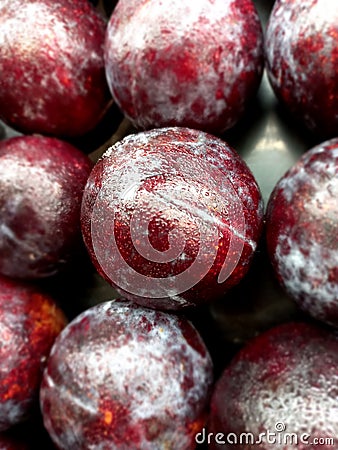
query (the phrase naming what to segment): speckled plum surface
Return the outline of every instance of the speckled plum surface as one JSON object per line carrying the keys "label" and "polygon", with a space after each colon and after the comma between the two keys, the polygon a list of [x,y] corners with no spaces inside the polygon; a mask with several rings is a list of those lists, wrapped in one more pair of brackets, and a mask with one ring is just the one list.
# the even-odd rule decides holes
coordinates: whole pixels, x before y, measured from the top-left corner
{"label": "speckled plum surface", "polygon": [[0,118],[14,128],[26,133],[39,133],[58,136],[79,136],[90,130],[99,122],[111,99],[105,77],[103,55],[103,48],[106,23],[87,0],[1,0],[0,7]]}
{"label": "speckled plum surface", "polygon": [[105,59],[107,79],[112,95],[125,114],[138,129],[147,129],[166,126],[185,126],[215,133],[220,133],[234,125],[242,115],[250,99],[255,95],[261,80],[263,64],[263,44],[261,24],[253,3],[249,0],[176,0],[168,2],[160,2],[156,0],[120,0],[113,12],[108,25],[105,48]]}
{"label": "speckled plum surface", "polygon": [[56,337],[66,324],[66,319],[62,312],[51,298],[32,286],[0,276],[0,432],[27,419],[32,413],[37,411],[38,405],[38,394],[43,371],[49,352]]}
{"label": "speckled plum surface", "polygon": [[40,394],[44,423],[51,437],[59,449],[67,450],[104,449],[118,449],[123,450],[194,449],[194,435],[205,423],[212,380],[212,362],[203,342],[191,322],[174,315],[140,307],[120,299],[103,303],[83,312],[68,325],[55,342],[44,375]]}
{"label": "speckled plum surface", "polygon": [[267,210],[267,244],[269,255],[277,277],[286,290],[302,309],[316,318],[338,326],[338,201],[338,139],[331,139],[307,151],[296,164],[284,175],[275,188],[270,198]]}
{"label": "speckled plum surface", "polygon": [[109,149],[98,162],[91,173],[84,192],[81,217],[84,240],[96,268],[120,293],[142,305],[155,308],[175,310],[212,301],[239,282],[247,272],[261,233],[263,210],[261,195],[254,177],[239,155],[222,140],[201,131],[173,127],[142,132],[128,136]]}
{"label": "speckled plum surface", "polygon": [[74,147],[60,139],[38,136],[22,136],[0,141],[0,273],[13,277],[32,279],[53,275],[67,265],[78,252],[82,245],[80,222],[80,208],[83,190],[92,167],[90,159]]}
{"label": "speckled plum surface", "polygon": [[[216,444],[214,435],[210,437],[210,449],[253,449],[270,450],[281,449],[290,450],[323,449],[327,450],[338,447],[336,441],[338,433],[337,414],[338,340],[336,335],[314,325],[302,323],[289,323],[275,327],[255,338],[240,351],[223,373],[217,382],[212,396],[209,429],[210,433],[223,433],[223,437],[218,438],[226,443]],[[244,434],[241,439],[241,433],[251,433],[249,437]]]}
{"label": "speckled plum surface", "polygon": [[266,52],[267,70],[271,84],[277,96],[290,112],[310,129],[324,139],[337,137],[338,131],[338,2],[330,0],[276,0],[267,27],[265,43]]}

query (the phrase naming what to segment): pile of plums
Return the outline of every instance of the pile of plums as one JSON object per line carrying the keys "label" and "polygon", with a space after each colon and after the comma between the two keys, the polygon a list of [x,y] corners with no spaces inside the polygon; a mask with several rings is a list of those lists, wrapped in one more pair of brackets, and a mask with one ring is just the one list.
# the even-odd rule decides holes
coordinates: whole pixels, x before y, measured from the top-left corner
{"label": "pile of plums", "polygon": [[[337,405],[338,339],[338,3],[331,0],[277,0],[269,5],[269,20],[264,24],[254,0],[121,0],[117,1],[61,0],[1,0],[0,5],[0,120],[10,135],[0,139],[0,450],[44,448],[71,450],[107,449],[176,450],[203,448],[273,449],[338,448]],[[235,127],[245,136],[247,117],[252,117],[264,70],[280,107],[300,129],[316,141],[277,182],[266,206],[256,177],[235,147],[226,140]],[[215,304],[233,308],[233,323],[244,321],[238,288],[259,270],[262,258],[267,260],[275,281],[293,305],[294,314],[274,321],[270,316],[247,337],[232,347],[222,346],[227,324],[221,328],[210,312]],[[103,296],[93,288],[90,300],[77,303],[93,277],[104,290]]]}

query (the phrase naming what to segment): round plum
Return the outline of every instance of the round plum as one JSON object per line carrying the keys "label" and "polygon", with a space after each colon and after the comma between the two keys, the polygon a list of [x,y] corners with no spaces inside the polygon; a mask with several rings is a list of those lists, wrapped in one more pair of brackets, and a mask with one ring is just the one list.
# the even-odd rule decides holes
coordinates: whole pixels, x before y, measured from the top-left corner
{"label": "round plum", "polygon": [[287,323],[270,329],[248,343],[235,357],[225,369],[215,386],[212,396],[208,433],[196,436],[200,442],[209,440],[211,449],[253,449],[268,450],[283,449],[294,450],[321,449],[328,450],[337,447],[335,442],[338,431],[337,412],[338,343],[337,335],[315,325],[303,323]]}
{"label": "round plum", "polygon": [[265,43],[267,68],[267,72],[272,86],[281,103],[301,122],[323,139],[337,137],[338,131],[338,2],[330,0],[276,0],[267,26]]}
{"label": "round plum", "polygon": [[37,136],[19,136],[0,141],[0,273],[15,278],[34,279],[53,275],[67,265],[83,246],[80,224],[80,209],[83,190],[93,164],[88,157],[71,145],[56,138]]}
{"label": "round plum", "polygon": [[199,129],[218,134],[231,127],[239,120],[251,99],[255,95],[261,80],[263,65],[263,45],[261,24],[252,0],[173,0],[169,2],[160,2],[156,0],[120,0],[110,18],[106,34],[105,51],[106,75],[111,92],[116,102],[137,129],[147,129],[170,126],[182,126]]}
{"label": "round plum", "polygon": [[248,270],[261,233],[263,210],[261,195],[257,184],[251,172],[239,155],[222,140],[204,132],[185,128],[172,127],[141,132],[126,137],[108,150],[95,166],[88,180],[83,197],[81,218],[84,240],[96,269],[105,278],[124,296],[144,306],[169,310],[176,310],[212,301],[241,280]]}
{"label": "round plum", "polygon": [[25,420],[31,415],[38,410],[38,395],[43,371],[49,352],[56,337],[66,324],[66,319],[63,313],[52,299],[37,288],[23,282],[16,281],[0,276],[0,421],[0,431],[3,431]]}
{"label": "round plum", "polygon": [[27,133],[38,133],[64,137],[70,137],[83,135],[98,123],[111,102],[111,98],[105,76],[103,51],[106,23],[90,3],[86,0],[1,0],[0,8],[0,118],[15,129]]}
{"label": "round plum", "polygon": [[279,281],[300,308],[315,318],[338,327],[338,242],[337,238],[338,230],[338,138],[324,142],[307,151],[300,159],[282,178],[277,184],[269,200],[266,219],[266,230],[267,248],[274,270]]}
{"label": "round plum", "polygon": [[102,303],[83,312],[68,325],[55,342],[44,374],[40,392],[41,407],[45,426],[57,448],[65,450],[79,450],[92,448],[132,450],[136,449],[153,450],[163,448],[179,450],[194,448],[194,435],[205,423],[213,376],[212,363],[208,352],[197,331],[189,321],[174,315],[136,306],[121,299]]}

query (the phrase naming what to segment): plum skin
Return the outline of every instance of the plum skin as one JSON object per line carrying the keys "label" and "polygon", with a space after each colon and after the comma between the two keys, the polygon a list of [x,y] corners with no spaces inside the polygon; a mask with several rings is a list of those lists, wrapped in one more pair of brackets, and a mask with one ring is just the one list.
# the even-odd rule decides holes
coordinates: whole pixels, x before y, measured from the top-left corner
{"label": "plum skin", "polygon": [[338,273],[337,268],[338,248],[336,236],[338,231],[338,209],[337,204],[338,186],[337,182],[338,166],[338,139],[331,139],[320,144],[307,151],[300,159],[280,180],[272,193],[267,207],[266,222],[266,238],[268,253],[277,278],[286,291],[301,309],[316,319],[321,320],[335,326],[338,326]]}
{"label": "plum skin", "polygon": [[300,2],[296,0],[277,0],[274,5],[267,25],[265,43],[265,57],[268,77],[276,95],[285,108],[292,113],[299,123],[304,125],[322,140],[336,137],[338,126],[338,77],[336,68],[338,64],[338,9],[336,3],[324,0],[307,0]]}
{"label": "plum skin", "polygon": [[[208,430],[211,434],[212,449],[223,448],[243,449],[238,438],[243,431],[253,433],[254,442],[244,448],[270,450],[275,449],[277,441],[273,443],[265,438],[259,445],[254,439],[259,439],[260,433],[268,431],[276,433],[275,438],[279,439],[283,434],[277,433],[276,424],[282,422],[285,427],[285,433],[296,433],[299,443],[287,441],[284,448],[299,450],[323,448],[328,450],[333,444],[321,445],[314,444],[318,438],[335,439],[337,435],[336,408],[336,382],[338,371],[338,337],[328,329],[309,323],[296,322],[279,325],[265,332],[253,339],[235,356],[216,383],[212,396]],[[222,432],[226,437],[229,433],[238,437],[237,444],[218,445],[213,438],[217,432]]]}
{"label": "plum skin", "polygon": [[83,247],[80,225],[80,208],[83,190],[93,164],[88,157],[71,145],[59,139],[35,135],[10,138],[0,142],[0,273],[14,278],[35,279],[53,275],[69,265]]}
{"label": "plum skin", "polygon": [[[83,238],[97,271],[124,296],[144,306],[167,310],[178,310],[213,301],[242,280],[248,270],[262,230],[263,214],[263,205],[259,188],[250,170],[236,152],[222,140],[201,131],[177,127],[170,127],[138,133],[125,138],[107,151],[94,167],[87,182],[82,201],[81,218]],[[164,259],[159,262],[135,247],[135,231],[141,244],[147,240],[138,226],[133,223],[144,220],[148,221],[147,236],[150,242],[146,250],[160,252]],[[172,247],[170,238],[174,231],[184,236],[184,250],[174,259],[167,257],[165,252]],[[232,271],[226,280],[219,282],[219,275],[223,267],[233,264]],[[171,284],[164,287],[159,298],[155,285],[161,279]],[[212,263],[205,250],[198,252],[207,243],[214,252]],[[240,251],[232,253],[231,241],[238,238]],[[177,285],[186,275],[188,282],[186,289],[178,290]],[[158,206],[157,198],[166,198],[165,204]],[[218,235],[214,243],[210,237],[211,230]],[[206,270],[205,276],[199,274],[200,267]],[[135,273],[142,275],[142,279],[134,278]],[[203,227],[208,229],[203,235]],[[122,274],[118,280],[116,274]],[[199,265],[194,269],[196,261]]]}
{"label": "plum skin", "polygon": [[38,395],[43,372],[49,352],[56,337],[65,326],[67,321],[62,311],[50,297],[32,285],[0,276],[0,368],[0,431],[6,430],[17,424],[22,422],[38,411]]}
{"label": "plum skin", "polygon": [[176,0],[169,3],[156,1],[120,0],[112,13],[107,28],[104,53],[105,59],[106,75],[113,98],[127,117],[137,129],[147,129],[171,126],[181,126],[200,129],[217,135],[234,125],[243,114],[249,102],[256,93],[261,80],[263,68],[263,38],[259,17],[251,0],[218,0],[210,1],[198,0],[192,3],[188,0]]}
{"label": "plum skin", "polygon": [[32,0],[28,2],[24,0],[2,0],[0,7],[0,116],[3,121],[15,129],[26,134],[37,133],[62,137],[72,137],[84,135],[99,122],[112,101],[105,77],[103,51],[106,22],[87,0]]}
{"label": "plum skin", "polygon": [[186,319],[171,314],[140,307],[122,299],[102,303],[83,312],[66,327],[54,344],[44,374],[40,392],[40,400],[45,426],[57,447],[61,449],[109,448],[131,449],[138,448],[146,449],[173,448],[177,450],[194,448],[194,435],[206,422],[206,411],[212,383],[212,363],[207,350],[197,331]]}

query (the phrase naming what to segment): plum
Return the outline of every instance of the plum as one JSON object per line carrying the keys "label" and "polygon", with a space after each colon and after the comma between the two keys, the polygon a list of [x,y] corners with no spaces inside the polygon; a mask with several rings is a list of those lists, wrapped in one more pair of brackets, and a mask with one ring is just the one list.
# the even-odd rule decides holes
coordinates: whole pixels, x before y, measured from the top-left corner
{"label": "plum", "polygon": [[83,248],[80,225],[80,208],[83,190],[93,164],[88,157],[71,145],[56,138],[40,136],[19,136],[0,141],[0,273],[15,278],[35,279],[50,276],[60,271],[68,265]]}
{"label": "plum", "polygon": [[276,0],[269,19],[266,32],[265,47],[267,72],[271,84],[277,96],[286,109],[303,124],[319,136],[321,140],[336,137],[338,133],[338,3],[330,0]]}
{"label": "plum", "polygon": [[169,2],[160,2],[156,0],[120,0],[112,13],[108,25],[105,44],[105,62],[107,79],[113,98],[134,126],[139,129],[147,129],[170,126],[182,126],[200,129],[217,134],[233,126],[243,114],[250,100],[255,95],[261,80],[263,65],[263,44],[261,24],[252,0],[173,0]]}
{"label": "plum", "polygon": [[38,133],[63,137],[77,136],[85,134],[99,122],[112,100],[110,95],[105,76],[103,54],[103,50],[106,22],[87,0],[1,0],[0,8],[0,118],[12,127],[24,133]]}
{"label": "plum", "polygon": [[204,132],[185,128],[172,127],[151,130],[129,135],[109,149],[95,166],[88,180],[83,197],[81,218],[84,240],[96,269],[105,278],[124,296],[144,306],[170,310],[177,310],[209,302],[221,296],[244,277],[248,270],[261,233],[263,213],[262,198],[257,184],[251,172],[239,155],[222,140]]}
{"label": "plum", "polygon": [[0,431],[4,431],[28,418],[39,409],[38,395],[43,371],[52,345],[56,337],[64,327],[67,321],[62,311],[51,297],[44,293],[35,286],[19,281],[0,276]]}
{"label": "plum", "polygon": [[295,322],[279,325],[254,338],[239,352],[225,369],[216,383],[212,396],[208,432],[196,436],[198,442],[209,441],[211,449],[253,449],[270,450],[281,449],[296,450],[336,448],[335,440],[338,433],[337,412],[338,342],[337,335],[325,329],[310,323]]}
{"label": "plum", "polygon": [[171,314],[140,307],[121,298],[99,304],[81,313],[61,333],[53,346],[41,384],[40,399],[45,426],[57,448],[65,450],[82,450],[91,448],[132,450],[137,449],[156,449],[165,448],[179,450],[194,448],[194,435],[205,423],[213,376],[212,362],[206,347],[198,332],[188,320]]}
{"label": "plum", "polygon": [[267,207],[266,226],[267,249],[277,278],[290,296],[302,310],[319,320],[338,326],[338,242],[337,238],[338,228],[338,138],[323,142],[307,151],[300,159],[280,180],[272,193]]}

